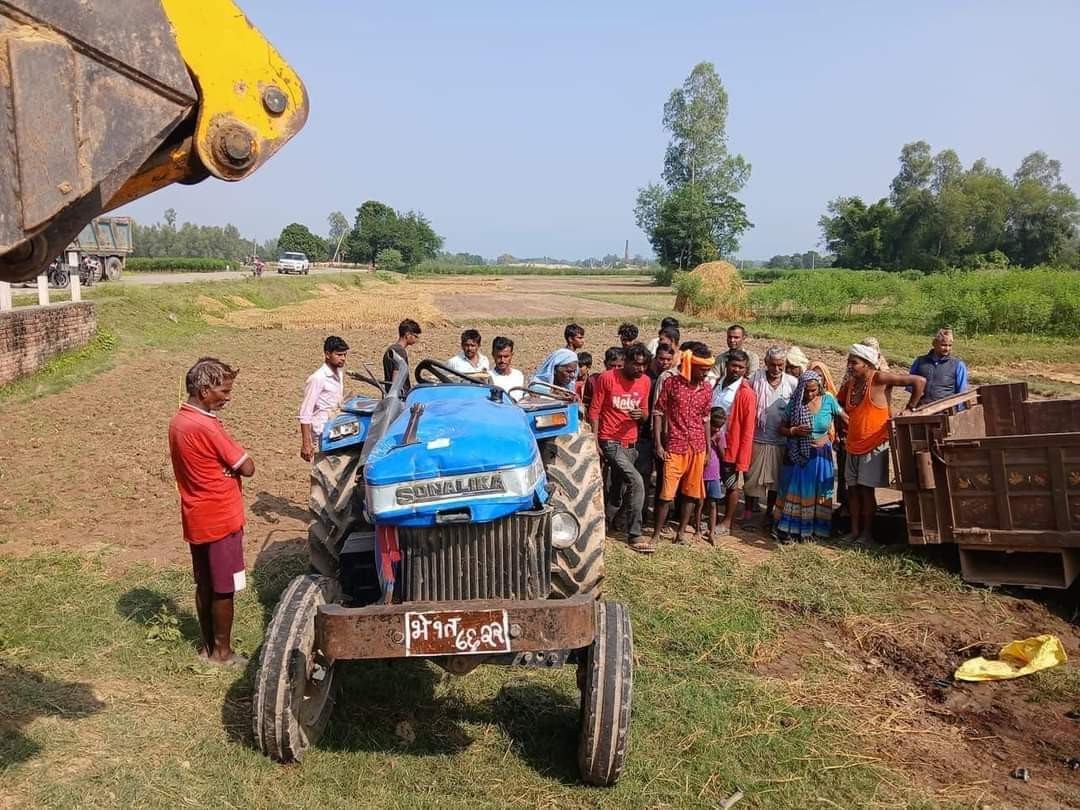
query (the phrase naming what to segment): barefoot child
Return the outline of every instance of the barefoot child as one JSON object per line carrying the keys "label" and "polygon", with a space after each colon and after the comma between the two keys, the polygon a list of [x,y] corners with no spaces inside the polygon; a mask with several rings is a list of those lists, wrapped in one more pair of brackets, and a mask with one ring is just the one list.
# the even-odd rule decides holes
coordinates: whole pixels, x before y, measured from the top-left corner
{"label": "barefoot child", "polygon": [[[725,495],[723,483],[721,479],[720,458],[723,454],[722,431],[725,419],[725,412],[719,408],[712,408],[710,415],[710,431],[707,462],[704,473],[705,493],[708,504],[708,530],[707,539],[709,543],[713,545],[719,506],[723,503]],[[700,506],[697,523],[701,523]]]}

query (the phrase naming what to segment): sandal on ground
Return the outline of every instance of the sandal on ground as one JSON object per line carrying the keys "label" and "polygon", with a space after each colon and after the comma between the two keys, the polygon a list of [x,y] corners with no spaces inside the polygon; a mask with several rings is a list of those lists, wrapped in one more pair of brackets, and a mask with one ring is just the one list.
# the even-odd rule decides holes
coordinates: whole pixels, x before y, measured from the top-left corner
{"label": "sandal on ground", "polygon": [[662,539],[673,539],[676,533],[674,529],[669,526],[665,526],[659,530],[658,536]]}
{"label": "sandal on ground", "polygon": [[677,545],[690,545],[695,535],[689,531],[684,531],[672,542]]}
{"label": "sandal on ground", "polygon": [[648,539],[639,536],[639,537],[633,539],[629,544],[630,549],[638,553],[645,554],[650,554],[656,551],[654,544]]}

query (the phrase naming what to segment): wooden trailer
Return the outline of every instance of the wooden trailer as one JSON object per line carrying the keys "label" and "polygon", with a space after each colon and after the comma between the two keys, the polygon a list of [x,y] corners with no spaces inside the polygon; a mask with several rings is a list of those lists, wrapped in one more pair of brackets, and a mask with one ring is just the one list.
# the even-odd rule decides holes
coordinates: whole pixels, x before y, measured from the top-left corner
{"label": "wooden trailer", "polygon": [[964,578],[973,582],[1067,589],[1080,573],[1080,399],[1031,400],[1025,383],[984,385],[891,420],[893,464],[903,496],[909,543],[918,545],[952,543],[958,546]]}

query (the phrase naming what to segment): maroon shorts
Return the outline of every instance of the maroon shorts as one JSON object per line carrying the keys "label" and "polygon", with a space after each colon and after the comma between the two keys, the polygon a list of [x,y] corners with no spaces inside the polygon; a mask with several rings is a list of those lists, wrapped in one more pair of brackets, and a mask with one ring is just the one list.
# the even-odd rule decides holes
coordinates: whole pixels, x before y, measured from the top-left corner
{"label": "maroon shorts", "polygon": [[246,588],[246,579],[243,546],[244,529],[241,529],[219,540],[206,543],[189,544],[192,557],[194,578],[197,586],[209,584],[215,594],[229,594]]}

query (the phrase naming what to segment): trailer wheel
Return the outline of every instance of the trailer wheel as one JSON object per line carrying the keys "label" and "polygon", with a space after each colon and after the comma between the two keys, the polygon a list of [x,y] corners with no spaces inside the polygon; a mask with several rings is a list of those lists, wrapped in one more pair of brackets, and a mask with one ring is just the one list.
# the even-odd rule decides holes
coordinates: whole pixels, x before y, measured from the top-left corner
{"label": "trailer wheel", "polygon": [[106,259],[104,265],[104,274],[106,279],[110,281],[117,281],[122,277],[123,264],[122,260],[118,257],[113,256]]}
{"label": "trailer wheel", "polygon": [[579,666],[579,681],[582,691],[580,732],[578,758],[579,768],[583,781],[591,785],[611,787],[620,777],[625,761],[630,726],[633,672],[633,639],[628,609],[624,604],[616,602],[597,602],[596,607],[596,634],[593,644],[587,649]]}
{"label": "trailer wheel", "polygon": [[315,648],[315,617],[318,607],[336,600],[339,586],[335,579],[306,574],[291,581],[275,610],[263,644],[255,677],[255,692],[253,702],[253,732],[256,745],[261,752],[280,763],[299,761],[310,746],[319,738],[332,712],[335,682],[333,662],[322,660]]}
{"label": "trailer wheel", "polygon": [[553,549],[551,573],[552,597],[567,598],[578,594],[594,592],[598,595],[604,574],[603,552],[606,534],[605,530],[602,475],[594,438],[590,430],[583,428],[580,432],[556,437],[550,441],[546,471],[549,480],[554,486],[551,502],[555,509],[573,514],[579,525],[578,539],[566,549]]}
{"label": "trailer wheel", "polygon": [[70,273],[64,269],[60,269],[53,272],[50,279],[54,286],[61,289],[69,287],[70,282]]}

